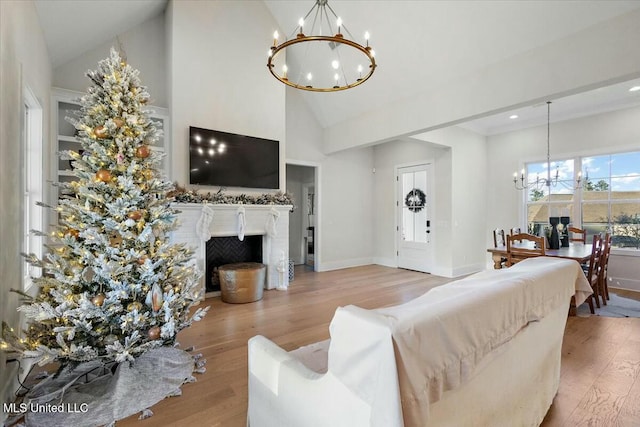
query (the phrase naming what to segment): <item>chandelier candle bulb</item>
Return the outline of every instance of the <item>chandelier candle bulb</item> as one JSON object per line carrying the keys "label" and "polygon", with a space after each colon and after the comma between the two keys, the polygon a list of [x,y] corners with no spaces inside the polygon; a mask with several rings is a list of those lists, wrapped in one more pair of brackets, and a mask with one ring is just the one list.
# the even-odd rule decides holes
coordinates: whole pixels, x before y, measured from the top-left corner
{"label": "chandelier candle bulb", "polygon": [[366,32],[365,32],[364,36],[366,44],[366,47],[369,47],[369,41],[370,35],[368,31]]}
{"label": "chandelier candle bulb", "polygon": [[336,22],[338,28],[337,35],[337,36],[341,36],[341,32],[342,20],[339,16]]}
{"label": "chandelier candle bulb", "polygon": [[274,47],[277,46],[277,42],[278,42],[279,35],[278,31],[274,31],[273,35],[274,41]]}

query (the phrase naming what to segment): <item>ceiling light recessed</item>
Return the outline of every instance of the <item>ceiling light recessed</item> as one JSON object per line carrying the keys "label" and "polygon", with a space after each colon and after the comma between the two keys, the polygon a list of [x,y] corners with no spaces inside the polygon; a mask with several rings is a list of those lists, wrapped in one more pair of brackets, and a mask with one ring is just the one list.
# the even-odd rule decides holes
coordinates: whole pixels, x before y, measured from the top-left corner
{"label": "ceiling light recessed", "polygon": [[631,92],[640,91],[640,86],[635,86],[631,88],[628,90]]}
{"label": "ceiling light recessed", "polygon": [[516,114],[512,114],[514,115],[509,116],[509,119],[517,119],[519,116]]}

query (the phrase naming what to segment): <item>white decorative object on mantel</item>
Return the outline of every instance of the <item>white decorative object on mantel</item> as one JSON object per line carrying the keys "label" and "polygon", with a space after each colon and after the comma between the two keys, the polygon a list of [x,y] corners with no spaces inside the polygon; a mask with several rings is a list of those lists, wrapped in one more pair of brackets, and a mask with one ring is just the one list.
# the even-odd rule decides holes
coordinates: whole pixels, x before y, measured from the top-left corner
{"label": "white decorative object on mantel", "polygon": [[[249,205],[227,204],[175,203],[171,206],[177,210],[178,228],[171,233],[171,243],[183,243],[193,249],[195,261],[200,271],[206,272],[206,241],[201,238],[202,233],[200,219],[205,215],[212,218],[207,229],[210,237],[223,237],[238,236],[238,208],[243,207],[245,223],[244,235],[262,235],[263,258],[262,263],[267,266],[265,289],[288,288],[288,273],[281,280],[279,268],[283,259],[288,259],[289,249],[289,213],[292,205]],[[204,296],[205,276],[200,279]]]}
{"label": "white decorative object on mantel", "polygon": [[214,212],[210,205],[205,203],[202,208],[201,214],[196,226],[196,231],[201,240],[205,242],[211,238],[210,226],[214,216]]}
{"label": "white decorative object on mantel", "polygon": [[265,226],[267,235],[270,237],[276,237],[277,233],[277,224],[280,214],[275,208],[271,208],[269,214],[271,214],[267,217],[267,221]]}

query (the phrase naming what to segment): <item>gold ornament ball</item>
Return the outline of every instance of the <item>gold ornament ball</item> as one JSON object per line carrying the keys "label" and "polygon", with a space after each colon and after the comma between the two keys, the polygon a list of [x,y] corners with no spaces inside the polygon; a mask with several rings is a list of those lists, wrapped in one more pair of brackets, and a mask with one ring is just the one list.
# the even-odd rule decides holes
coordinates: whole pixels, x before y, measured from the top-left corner
{"label": "gold ornament ball", "polygon": [[100,293],[95,296],[91,300],[93,304],[99,307],[103,305],[104,302],[106,297],[105,296],[103,293]]}
{"label": "gold ornament ball", "polygon": [[135,210],[137,211],[133,211],[128,214],[128,218],[133,219],[131,220],[137,221],[142,218],[142,212],[139,210]]}
{"label": "gold ornament ball", "polygon": [[139,158],[147,158],[150,154],[151,151],[148,145],[142,145],[138,147],[137,147],[135,155]]}
{"label": "gold ornament ball", "polygon": [[127,309],[130,312],[136,310],[140,311],[141,307],[142,309],[142,305],[140,302],[136,301],[132,302],[133,303],[128,304]]}
{"label": "gold ornament ball", "polygon": [[96,172],[96,177],[98,180],[106,183],[110,181],[112,176],[111,175],[110,171],[109,171],[105,169],[101,169]]}
{"label": "gold ornament ball", "polygon": [[125,121],[121,118],[119,117],[117,117],[113,119],[114,125],[115,123],[116,128],[120,128],[124,125]]}
{"label": "gold ornament ball", "polygon": [[107,129],[103,126],[101,125],[94,128],[94,133],[96,137],[96,138],[101,139],[105,138],[107,135]]}
{"label": "gold ornament ball", "polygon": [[141,257],[137,259],[137,263],[140,265],[142,265],[146,262],[147,258],[148,257],[144,255],[142,256]]}
{"label": "gold ornament ball", "polygon": [[66,234],[71,236],[77,239],[79,235],[79,231],[75,229],[68,229]]}
{"label": "gold ornament ball", "polygon": [[149,328],[148,335],[149,339],[154,340],[156,340],[161,337],[160,336],[161,331],[159,327],[157,326],[155,326],[150,329]]}
{"label": "gold ornament ball", "polygon": [[146,169],[142,171],[142,173],[143,177],[147,180],[151,180],[153,177],[153,171],[149,169]]}

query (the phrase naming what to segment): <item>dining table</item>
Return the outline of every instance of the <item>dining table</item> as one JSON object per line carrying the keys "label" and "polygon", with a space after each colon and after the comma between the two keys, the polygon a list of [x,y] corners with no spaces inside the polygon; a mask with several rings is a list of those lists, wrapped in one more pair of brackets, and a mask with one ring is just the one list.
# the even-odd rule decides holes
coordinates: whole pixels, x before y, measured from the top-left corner
{"label": "dining table", "polygon": [[[545,249],[545,256],[562,258],[575,260],[581,264],[587,263],[591,257],[592,245],[579,242],[572,242],[567,246],[562,246],[558,249]],[[491,247],[486,250],[492,254],[492,259],[494,263],[494,269],[501,269],[503,261],[507,256],[507,248],[505,244],[504,246]]]}

